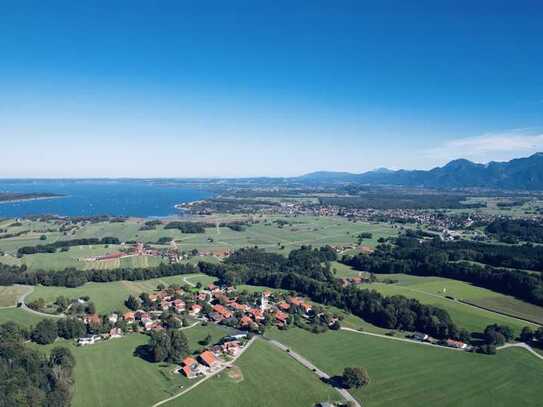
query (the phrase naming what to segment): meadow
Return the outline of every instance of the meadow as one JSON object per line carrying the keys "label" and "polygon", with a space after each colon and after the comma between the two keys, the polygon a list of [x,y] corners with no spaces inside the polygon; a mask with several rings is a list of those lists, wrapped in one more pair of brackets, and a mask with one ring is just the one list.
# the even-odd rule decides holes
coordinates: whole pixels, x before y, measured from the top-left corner
{"label": "meadow", "polygon": [[340,396],[333,388],[320,381],[314,374],[297,363],[287,355],[262,340],[257,340],[239,359],[235,364],[241,370],[242,379],[232,379],[226,371],[212,378],[186,394],[166,404],[167,407],[182,406],[191,406],[202,407],[206,406],[237,407],[278,407],[289,406],[312,407],[319,401],[339,400]]}
{"label": "meadow", "polygon": [[501,406],[537,406],[543,396],[543,388],[539,385],[543,379],[543,363],[532,355],[521,349],[505,349],[492,356],[442,349],[343,331],[314,334],[296,328],[285,331],[269,330],[266,335],[278,340],[304,356],[331,375],[340,375],[345,367],[366,367],[370,377],[370,385],[352,392],[366,407],[373,407],[397,405],[404,407],[427,405],[477,407],[482,405]]}
{"label": "meadow", "polygon": [[13,285],[15,286],[0,286],[0,308],[11,307],[16,306],[17,299],[24,293],[29,291],[31,289],[28,287],[19,286]]}
{"label": "meadow", "polygon": [[0,324],[11,321],[15,322],[20,325],[27,327],[33,326],[37,323],[43,319],[47,317],[34,314],[19,308],[5,308],[0,310]]}

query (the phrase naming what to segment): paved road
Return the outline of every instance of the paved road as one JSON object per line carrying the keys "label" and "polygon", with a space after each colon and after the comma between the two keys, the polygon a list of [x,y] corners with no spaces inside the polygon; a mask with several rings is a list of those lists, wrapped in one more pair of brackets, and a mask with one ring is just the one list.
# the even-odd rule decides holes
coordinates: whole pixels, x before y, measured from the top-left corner
{"label": "paved road", "polygon": [[402,338],[380,334],[356,330],[351,328],[344,327],[339,328],[342,330],[360,334],[377,337],[392,340],[400,341],[419,345],[435,347],[446,350],[457,351],[464,351],[461,349],[453,348],[434,344],[426,342],[423,342],[406,338]]}
{"label": "paved road", "polygon": [[542,355],[535,351],[532,347],[525,343],[521,342],[519,343],[514,343],[506,344],[497,348],[497,350],[499,350],[516,347],[522,348],[533,354],[533,355],[542,360],[543,360],[543,355]]}
{"label": "paved road", "polygon": [[30,313],[32,313],[40,316],[56,318],[63,318],[66,316],[63,314],[57,314],[57,315],[40,312],[32,309],[27,306],[25,302],[26,297],[33,292],[34,288],[35,287],[31,286],[17,285],[21,287],[27,287],[31,289],[29,290],[20,296],[17,300],[17,304],[21,304],[20,308]]}
{"label": "paved road", "polygon": [[228,367],[232,366],[237,359],[248,349],[257,338],[255,335],[242,349],[239,354],[230,361],[222,366],[221,368],[214,372],[206,376],[199,381],[187,388],[173,396],[155,403],[152,407],[157,407],[164,404],[169,402],[183,395],[192,390],[207,380],[221,372]]}
{"label": "paved road", "polygon": [[[319,378],[328,380],[331,377],[326,373],[319,369],[308,360],[299,354],[291,350],[286,346],[279,342],[275,340],[270,340],[268,342],[285,352],[289,349],[288,354],[297,361],[305,367],[313,371]],[[351,401],[357,407],[361,407],[360,403],[345,389],[334,387],[340,394],[344,400]]]}

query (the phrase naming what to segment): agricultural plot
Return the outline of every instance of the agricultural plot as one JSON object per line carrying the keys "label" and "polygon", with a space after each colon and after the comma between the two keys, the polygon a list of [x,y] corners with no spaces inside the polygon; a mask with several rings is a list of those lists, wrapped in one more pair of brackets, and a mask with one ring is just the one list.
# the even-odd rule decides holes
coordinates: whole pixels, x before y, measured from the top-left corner
{"label": "agricultural plot", "polygon": [[[109,222],[92,223],[78,226],[65,234],[59,231],[59,225],[52,223],[24,221],[23,225],[7,229],[10,234],[24,228],[28,233],[20,236],[0,240],[0,251],[9,255],[0,257],[0,262],[12,264],[25,265],[30,269],[40,269],[55,270],[71,267],[82,269],[106,269],[122,267],[145,267],[159,264],[162,260],[158,257],[130,258],[93,262],[83,261],[88,257],[105,255],[120,250],[120,245],[81,246],[71,247],[68,251],[51,254],[39,254],[27,255],[20,259],[16,257],[18,248],[25,246],[34,246],[62,240],[93,238],[116,237],[122,242],[141,241],[159,248],[168,246],[155,244],[162,237],[168,237],[175,240],[179,250],[189,252],[196,248],[199,252],[222,251],[251,246],[258,246],[270,251],[286,254],[291,250],[307,244],[316,247],[327,245],[347,246],[355,244],[357,235],[363,232],[370,232],[373,238],[364,240],[364,245],[375,246],[378,238],[396,236],[399,230],[395,225],[352,222],[342,218],[301,216],[293,218],[267,217],[260,218],[260,223],[246,227],[244,231],[238,232],[225,227],[211,227],[201,234],[187,234],[175,229],[166,229],[161,225],[151,230],[142,230],[144,220],[131,219],[123,223]],[[285,220],[286,224],[280,225],[273,222],[278,219]],[[47,236],[46,240],[39,240],[42,235]]]}
{"label": "agricultural plot", "polygon": [[531,354],[521,349],[508,349],[500,351],[494,356],[455,351],[402,342],[345,331],[312,334],[299,329],[290,329],[284,332],[275,329],[267,331],[267,336],[273,337],[309,359],[320,368],[332,375],[340,375],[345,367],[366,367],[370,377],[370,385],[352,392],[366,407],[373,407],[397,405],[404,407],[426,405],[478,407],[482,405],[501,406],[537,406],[543,396],[543,390],[539,384],[543,378],[543,364]]}
{"label": "agricultural plot", "polygon": [[239,407],[250,407],[257,406],[266,407],[305,406],[310,407],[321,401],[332,401],[340,399],[339,394],[331,387],[320,381],[314,374],[297,363],[287,355],[261,340],[257,340],[239,359],[236,363],[237,368],[232,372],[226,371],[210,379],[186,394],[166,404],[167,407],[182,406],[189,406],[202,407],[206,406]]}

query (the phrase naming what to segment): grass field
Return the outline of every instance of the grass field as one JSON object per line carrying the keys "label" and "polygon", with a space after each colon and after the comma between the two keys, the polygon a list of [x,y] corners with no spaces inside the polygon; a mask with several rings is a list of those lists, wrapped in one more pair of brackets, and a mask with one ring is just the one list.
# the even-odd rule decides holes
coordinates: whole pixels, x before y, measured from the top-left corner
{"label": "grass field", "polygon": [[[119,246],[82,246],[72,247],[69,251],[50,254],[41,254],[27,255],[20,259],[16,257],[17,249],[24,246],[52,243],[58,240],[86,238],[102,238],[108,236],[116,237],[122,242],[137,240],[151,244],[157,242],[160,237],[170,237],[176,240],[177,245],[181,251],[190,251],[195,248],[201,252],[215,250],[234,249],[250,246],[258,246],[268,250],[286,254],[291,250],[304,245],[311,245],[318,247],[325,245],[351,245],[355,243],[357,235],[362,232],[369,232],[373,234],[372,239],[365,240],[364,244],[374,246],[380,237],[396,236],[399,230],[392,225],[356,222],[350,222],[343,218],[302,216],[294,218],[268,217],[257,218],[261,223],[251,225],[240,233],[224,227],[218,228],[207,228],[204,234],[183,234],[179,230],[169,229],[159,226],[153,230],[140,230],[143,225],[143,220],[131,219],[123,223],[102,222],[82,225],[65,235],[59,231],[59,224],[23,220],[23,226],[8,227],[8,233],[27,231],[24,235],[6,239],[0,239],[0,251],[8,255],[0,257],[0,262],[20,265],[24,264],[30,269],[46,269],[55,270],[71,267],[82,269],[94,268],[137,267],[151,266],[160,263],[160,258],[132,258],[103,262],[89,262],[81,260],[87,257],[107,254],[118,250]],[[283,218],[290,223],[281,227],[272,221]],[[44,242],[39,239],[42,235],[48,236]]]}
{"label": "grass field", "polygon": [[29,289],[28,287],[12,286],[0,286],[0,308],[5,307],[15,306],[17,301],[18,297],[28,291]]}
{"label": "grass field", "polygon": [[94,302],[98,313],[102,314],[109,313],[113,311],[125,311],[126,309],[124,302],[130,294],[134,295],[138,295],[144,292],[150,292],[156,289],[157,285],[161,283],[167,286],[173,283],[184,285],[183,277],[194,278],[188,281],[196,282],[199,278],[202,282],[213,280],[207,276],[192,274],[185,275],[166,277],[141,281],[123,281],[104,283],[95,283],[91,282],[77,288],[55,287],[36,286],[33,292],[27,297],[26,301],[30,302],[39,298],[43,298],[47,303],[52,302],[59,296],[64,296],[68,298],[77,298],[83,296],[89,296],[90,300]]}
{"label": "grass field", "polygon": [[543,379],[543,363],[532,355],[522,349],[510,349],[499,351],[497,355],[491,356],[454,351],[401,342],[343,331],[315,335],[299,329],[280,331],[273,329],[266,333],[305,356],[330,375],[340,375],[345,367],[364,367],[368,369],[371,384],[352,393],[368,407],[389,406],[465,406],[538,406],[543,396],[543,388],[539,385]]}
{"label": "grass field", "polygon": [[236,363],[241,372],[242,379],[233,379],[225,372],[209,380],[180,398],[165,405],[169,407],[193,406],[198,407],[213,406],[230,407],[281,407],[286,406],[311,407],[320,401],[339,400],[339,395],[334,389],[323,383],[311,372],[300,365],[285,354],[261,340],[257,340],[240,358]]}
{"label": "grass field", "polygon": [[0,324],[11,321],[15,322],[23,326],[29,327],[34,325],[43,319],[47,317],[37,315],[21,309],[19,308],[7,308],[5,309],[0,309]]}

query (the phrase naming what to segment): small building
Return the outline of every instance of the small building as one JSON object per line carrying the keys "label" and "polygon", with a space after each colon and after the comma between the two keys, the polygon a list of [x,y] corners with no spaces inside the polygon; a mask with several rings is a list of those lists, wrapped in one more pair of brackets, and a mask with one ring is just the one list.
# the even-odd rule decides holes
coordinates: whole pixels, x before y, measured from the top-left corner
{"label": "small building", "polygon": [[230,341],[224,342],[222,346],[222,350],[223,352],[232,356],[235,356],[239,354],[241,350],[241,346],[239,341]]}
{"label": "small building", "polygon": [[428,340],[429,336],[427,334],[419,332],[415,332],[412,336],[412,339],[420,341],[424,341]]}
{"label": "small building", "polygon": [[84,323],[90,325],[101,325],[101,318],[96,314],[88,314],[90,315],[85,315],[83,319]]}
{"label": "small building", "polygon": [[200,314],[201,310],[202,310],[202,306],[198,304],[192,304],[188,315],[195,316],[199,314]]}
{"label": "small building", "polygon": [[111,339],[112,338],[118,338],[122,337],[122,332],[121,328],[112,328],[109,333]]}
{"label": "small building", "polygon": [[123,314],[123,320],[125,320],[129,324],[134,322],[135,320],[135,313],[133,312],[127,312]]}
{"label": "small building", "polygon": [[459,349],[465,349],[469,346],[467,344],[463,342],[450,339],[449,338],[446,342],[447,346]]}

